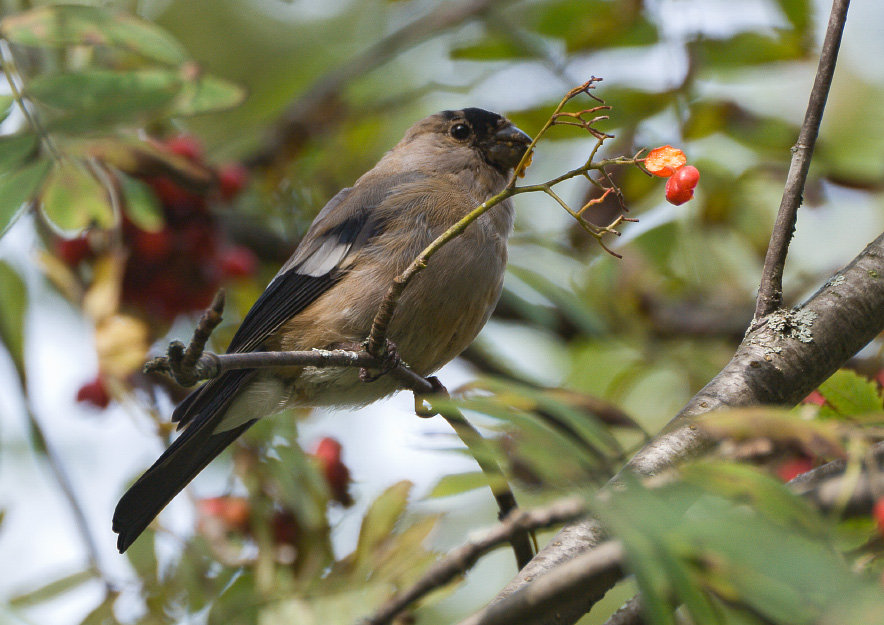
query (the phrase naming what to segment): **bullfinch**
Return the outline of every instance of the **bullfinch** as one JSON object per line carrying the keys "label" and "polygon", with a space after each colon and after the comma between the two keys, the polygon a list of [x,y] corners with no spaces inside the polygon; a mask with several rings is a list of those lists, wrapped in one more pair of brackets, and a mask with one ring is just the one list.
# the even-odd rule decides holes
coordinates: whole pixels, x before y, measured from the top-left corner
{"label": "bullfinch", "polygon": [[[502,116],[476,107],[436,113],[412,125],[402,140],[352,186],[341,191],[321,210],[298,247],[247,314],[229,346],[227,353],[330,349],[365,341],[383,298],[396,277],[439,235],[485,200],[503,190],[531,139]],[[360,407],[396,392],[398,384],[388,375],[369,383],[361,382],[357,368],[282,367],[274,369],[230,370],[207,382],[188,396],[175,410],[171,419],[184,431],[120,499],[112,519],[120,552],[124,552],[158,514],[210,461],[260,418],[299,406]],[[507,257],[506,243],[515,217],[509,199],[491,209],[440,250],[404,291],[387,331],[403,362],[420,375],[428,376],[464,351],[486,323],[500,296]]]}

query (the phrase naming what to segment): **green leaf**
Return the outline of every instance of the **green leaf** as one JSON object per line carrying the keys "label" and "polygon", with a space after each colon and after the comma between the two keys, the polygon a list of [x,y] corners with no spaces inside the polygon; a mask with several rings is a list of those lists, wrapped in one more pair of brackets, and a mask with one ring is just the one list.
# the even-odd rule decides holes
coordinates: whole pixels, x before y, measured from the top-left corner
{"label": "green leaf", "polygon": [[372,554],[384,543],[389,540],[394,529],[405,510],[409,495],[413,484],[408,481],[400,481],[390,487],[373,502],[364,516],[355,553],[356,562],[366,563],[372,561]]}
{"label": "green leaf", "polygon": [[785,17],[798,33],[804,33],[809,30],[812,25],[813,7],[810,0],[776,0]]}
{"label": "green leaf", "polygon": [[536,29],[540,34],[565,40],[568,53],[620,46],[650,45],[658,40],[657,28],[644,14],[640,3],[626,3],[603,0],[584,0],[577,2],[570,0],[560,0],[539,4],[539,12],[536,16]]}
{"label": "green leaf", "polygon": [[21,134],[7,135],[0,138],[0,172],[5,172],[18,166],[36,151],[38,143],[37,138],[34,134],[26,132]]}
{"label": "green leaf", "polygon": [[511,263],[507,270],[531,288],[552,302],[558,312],[564,316],[585,334],[592,336],[602,334],[605,328],[603,321],[589,305],[571,291],[561,288],[540,272],[518,266]]}
{"label": "green leaf", "polygon": [[37,77],[28,83],[24,94],[30,98],[59,110],[59,116],[48,123],[49,130],[81,131],[121,122],[138,122],[144,115],[156,113],[171,103],[181,90],[182,82],[177,72],[166,70],[150,69],[122,72],[98,69],[92,69],[81,72],[50,74]]}
{"label": "green leaf", "polygon": [[451,58],[456,59],[482,61],[523,59],[533,57],[524,46],[517,45],[511,37],[506,37],[495,33],[485,37],[479,42],[453,48],[451,52]]}
{"label": "green leaf", "polygon": [[139,229],[149,232],[157,232],[163,229],[165,222],[162,206],[158,198],[148,185],[128,175],[120,174],[119,178],[122,184],[123,195],[125,199],[124,208],[126,215]]}
{"label": "green leaf", "polygon": [[115,625],[119,622],[116,618],[114,612],[114,605],[119,595],[118,591],[112,591],[107,594],[105,599],[81,621],[80,625]]}
{"label": "green leaf", "polygon": [[47,602],[54,599],[58,596],[75,588],[95,578],[95,574],[91,571],[86,570],[71,574],[51,582],[35,590],[24,593],[11,598],[9,601],[9,605],[16,608],[23,608]]}
{"label": "green leaf", "polygon": [[[734,499],[719,491],[716,484],[697,485],[676,482],[653,490],[646,489],[634,478],[625,478],[622,490],[613,491],[593,504],[594,511],[610,531],[621,539],[627,552],[630,569],[634,571],[641,590],[657,600],[668,601],[670,610],[683,601],[706,616],[696,621],[707,623],[708,605],[695,594],[698,589],[711,594],[735,607],[744,607],[768,622],[814,625],[822,623],[880,624],[884,608],[884,598],[873,576],[854,573],[842,555],[833,548],[830,535],[813,532],[759,513],[740,497]],[[825,529],[824,520],[817,518],[812,524]]]}
{"label": "green leaf", "polygon": [[442,498],[460,494],[488,486],[488,479],[481,471],[446,475],[439,480],[428,495],[428,498]]}
{"label": "green leaf", "polygon": [[806,55],[800,37],[793,31],[778,30],[774,36],[752,32],[741,32],[728,39],[702,39],[689,43],[698,57],[698,66],[721,70],[728,70],[753,65],[800,59]]}
{"label": "green leaf", "polygon": [[158,563],[155,551],[155,532],[148,528],[127,550],[125,555],[141,580],[146,583],[155,582],[158,578]]}
{"label": "green leaf", "polygon": [[64,160],[55,167],[50,177],[43,195],[42,209],[46,218],[61,231],[79,231],[94,225],[102,228],[111,227],[116,219],[105,188],[82,164],[73,160]]}
{"label": "green leaf", "polygon": [[726,462],[700,461],[686,464],[681,471],[681,475],[685,482],[732,499],[746,502],[766,518],[787,528],[798,527],[804,531],[824,537],[827,531],[828,525],[820,521],[805,499],[798,496],[784,484],[759,468],[742,464]]}
{"label": "green leaf", "polygon": [[6,17],[0,23],[0,32],[7,39],[15,44],[43,47],[60,47],[76,45],[105,46],[119,49],[151,60],[170,65],[178,65],[189,59],[186,51],[175,38],[155,24],[125,13],[100,7],[77,5],[49,5]]}
{"label": "green leaf", "polygon": [[880,412],[884,407],[884,402],[881,392],[876,383],[849,370],[843,369],[838,371],[819,387],[819,391],[838,416],[844,417],[861,415],[873,412]]}
{"label": "green leaf", "polygon": [[15,100],[14,96],[6,94],[0,94],[0,123],[6,119],[11,112]]}
{"label": "green leaf", "polygon": [[12,358],[18,373],[20,380],[25,381],[24,348],[24,326],[28,302],[26,286],[22,279],[7,263],[0,261],[0,339]]}
{"label": "green leaf", "polygon": [[0,176],[0,234],[4,233],[18,215],[23,204],[32,199],[49,171],[51,164],[49,160],[40,159],[17,170]]}
{"label": "green leaf", "polygon": [[216,77],[208,75],[202,75],[195,80],[185,82],[179,96],[174,104],[174,114],[188,116],[228,109],[235,107],[242,103],[246,96],[246,90],[235,83]]}

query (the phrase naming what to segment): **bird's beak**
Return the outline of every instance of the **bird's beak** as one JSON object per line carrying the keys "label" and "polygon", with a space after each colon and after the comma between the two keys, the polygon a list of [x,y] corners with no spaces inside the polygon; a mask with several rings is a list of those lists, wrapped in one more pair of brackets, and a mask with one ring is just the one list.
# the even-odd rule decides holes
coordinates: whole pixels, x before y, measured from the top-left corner
{"label": "bird's beak", "polygon": [[495,132],[487,152],[488,157],[491,162],[505,171],[513,169],[520,161],[533,139],[510,122],[507,122]]}

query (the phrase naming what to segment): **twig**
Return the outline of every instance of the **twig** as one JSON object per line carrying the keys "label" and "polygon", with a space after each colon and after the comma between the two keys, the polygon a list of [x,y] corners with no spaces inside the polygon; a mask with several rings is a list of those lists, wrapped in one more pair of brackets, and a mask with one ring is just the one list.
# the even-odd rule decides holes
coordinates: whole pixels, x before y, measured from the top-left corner
{"label": "twig", "polygon": [[32,432],[37,440],[37,444],[41,450],[72,513],[86,550],[90,569],[103,578],[102,570],[100,566],[99,552],[85,515],[63,463],[47,438],[45,432],[36,415],[30,407],[26,407],[26,414]]}
{"label": "twig", "polygon": [[416,601],[462,575],[476,563],[481,556],[488,553],[500,545],[512,539],[516,535],[566,522],[585,514],[586,508],[583,501],[575,498],[558,501],[543,508],[532,510],[517,510],[508,515],[482,538],[465,544],[451,552],[444,558],[434,563],[416,583],[406,590],[392,597],[372,616],[360,621],[361,625],[383,625],[391,622],[395,616]]}
{"label": "twig", "polygon": [[764,318],[783,305],[782,278],[789,245],[793,234],[814,147],[833,76],[850,0],[834,0],[820,56],[820,60],[805,116],[796,145],[792,149],[793,155],[783,195],[765,258],[753,322],[753,327],[762,322]]}

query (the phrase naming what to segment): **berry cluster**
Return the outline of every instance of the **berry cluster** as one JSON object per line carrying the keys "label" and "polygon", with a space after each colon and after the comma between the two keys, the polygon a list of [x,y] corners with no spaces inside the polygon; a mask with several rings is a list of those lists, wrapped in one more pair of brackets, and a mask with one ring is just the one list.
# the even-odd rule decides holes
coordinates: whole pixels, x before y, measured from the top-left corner
{"label": "berry cluster", "polygon": [[656,176],[668,178],[665,190],[665,198],[673,205],[681,205],[692,199],[694,191],[699,181],[700,175],[696,167],[686,164],[687,159],[683,151],[668,145],[653,149],[644,160],[646,169]]}
{"label": "berry cluster", "polygon": [[[257,257],[250,249],[227,242],[210,207],[213,201],[234,199],[248,183],[248,172],[241,164],[233,163],[211,168],[205,162],[201,144],[192,136],[180,135],[155,146],[166,153],[182,158],[210,173],[214,183],[210,189],[199,191],[189,189],[167,175],[134,173],[151,190],[162,210],[162,226],[158,229],[146,229],[124,214],[120,227],[121,238],[127,257],[120,287],[120,303],[153,327],[152,334],[164,331],[166,325],[180,315],[202,310],[208,306],[223,281],[255,275],[258,267]],[[55,254],[68,266],[76,270],[109,252],[109,237],[104,232],[88,231],[73,239],[58,239],[54,241]],[[78,391],[77,399],[102,408],[107,406],[109,398],[100,375]]]}

